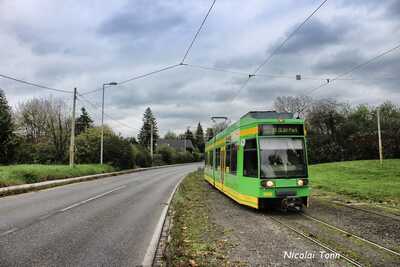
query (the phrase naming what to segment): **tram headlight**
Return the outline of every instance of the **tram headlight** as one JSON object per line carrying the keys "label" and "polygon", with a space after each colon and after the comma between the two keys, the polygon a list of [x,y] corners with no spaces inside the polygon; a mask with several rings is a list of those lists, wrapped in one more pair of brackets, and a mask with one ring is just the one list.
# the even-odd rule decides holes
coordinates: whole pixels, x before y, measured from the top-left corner
{"label": "tram headlight", "polygon": [[298,179],[297,181],[297,185],[300,186],[306,186],[308,183],[308,179]]}
{"label": "tram headlight", "polygon": [[273,185],[275,185],[273,181],[269,180],[263,180],[261,183],[262,186],[266,188],[270,188],[275,186]]}

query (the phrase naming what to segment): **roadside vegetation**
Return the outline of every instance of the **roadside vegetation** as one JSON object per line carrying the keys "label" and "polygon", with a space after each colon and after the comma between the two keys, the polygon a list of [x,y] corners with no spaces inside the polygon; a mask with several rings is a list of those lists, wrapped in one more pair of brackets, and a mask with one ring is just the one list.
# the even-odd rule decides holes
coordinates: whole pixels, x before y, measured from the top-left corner
{"label": "roadside vegetation", "polygon": [[309,168],[311,184],[315,189],[342,195],[355,199],[400,206],[400,159],[393,159],[389,160],[384,160],[382,168],[378,160],[369,160],[328,163],[312,165]]}
{"label": "roadside vegetation", "polygon": [[[185,148],[180,150],[169,147],[158,145],[159,136],[157,122],[150,108],[146,109],[143,115],[143,124],[137,137],[130,136],[126,137],[116,132],[109,126],[104,126],[104,161],[108,166],[96,166],[100,159],[100,151],[101,127],[95,124],[87,110],[83,106],[76,120],[75,129],[75,161],[78,165],[72,170],[66,165],[69,161],[69,146],[72,122],[70,107],[63,99],[55,98],[34,98],[21,103],[14,108],[10,107],[3,91],[0,91],[0,186],[37,182],[52,179],[56,179],[104,172],[110,170],[119,170],[198,161],[203,160],[204,144],[204,135],[200,122],[194,135],[189,129],[185,133],[179,136],[173,133],[169,133],[169,138],[186,139],[193,145],[190,151]],[[150,154],[150,144],[152,138],[154,151],[153,160]]]}
{"label": "roadside vegetation", "polygon": [[82,176],[101,173],[111,172],[115,170],[112,166],[108,165],[101,165],[91,164],[77,165],[73,168],[69,168],[69,166],[63,165],[44,165],[37,164],[33,165],[22,165],[4,166],[0,166],[0,187],[23,184],[40,182],[50,180],[62,179],[72,177]]}
{"label": "roadside vegetation", "polygon": [[170,212],[172,217],[172,227],[170,231],[171,238],[166,251],[166,256],[167,266],[224,266],[228,263],[225,257],[229,244],[225,243],[224,236],[225,234],[222,228],[214,223],[209,216],[210,212],[208,202],[207,202],[209,190],[205,184],[202,171],[198,171],[188,175],[182,182],[177,191],[171,204]]}

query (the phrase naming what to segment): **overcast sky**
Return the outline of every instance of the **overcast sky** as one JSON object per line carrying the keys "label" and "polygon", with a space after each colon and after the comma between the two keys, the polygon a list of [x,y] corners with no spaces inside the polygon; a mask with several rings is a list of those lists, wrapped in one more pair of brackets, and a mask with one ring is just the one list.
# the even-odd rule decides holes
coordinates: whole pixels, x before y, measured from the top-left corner
{"label": "overcast sky", "polygon": [[[106,89],[106,113],[130,127],[126,127],[106,118],[107,123],[125,136],[138,134],[144,109],[150,105],[156,116],[161,133],[171,130],[179,132],[188,126],[194,126],[199,121],[208,126],[212,115],[226,115],[234,121],[249,110],[271,110],[274,97],[282,95],[300,95],[323,83],[325,78],[331,78],[400,43],[400,0],[330,0],[312,18],[259,73],[289,76],[289,78],[274,78],[261,76],[253,78],[235,99],[234,97],[247,77],[246,75],[210,71],[182,66],[149,77]],[[81,93],[99,88],[104,82],[119,81],[180,62],[187,47],[211,4],[211,0],[137,0],[89,1],[67,0],[62,1],[46,0],[0,0],[0,73],[70,91],[76,86]],[[243,1],[235,0],[218,0],[185,63],[228,69],[250,73],[320,4],[322,0],[279,0],[274,1],[256,0]],[[365,103],[375,105],[387,100],[400,104],[400,83],[399,79],[400,63],[400,49],[345,77],[356,79],[349,81],[337,81],[311,95],[316,99],[329,97],[355,104]],[[60,93],[55,93],[20,84],[0,78],[0,85],[12,106],[34,97],[62,97],[71,102],[73,97]],[[84,104],[98,124],[100,111]],[[86,96],[93,102],[101,103],[101,91]],[[295,81],[295,74],[319,79]]]}

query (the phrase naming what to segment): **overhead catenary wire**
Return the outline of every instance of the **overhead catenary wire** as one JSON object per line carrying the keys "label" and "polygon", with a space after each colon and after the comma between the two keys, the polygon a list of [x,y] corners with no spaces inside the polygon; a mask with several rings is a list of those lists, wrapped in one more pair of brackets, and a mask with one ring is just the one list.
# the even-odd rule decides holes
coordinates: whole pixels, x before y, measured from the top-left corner
{"label": "overhead catenary wire", "polygon": [[311,18],[328,0],[325,0],[321,2],[321,4],[308,16],[307,16],[305,20],[301,23],[300,24],[294,31],[289,34],[287,38],[276,48],[275,48],[269,56],[255,69],[253,73],[249,74],[248,77],[242,86],[237,91],[232,98],[230,102],[233,102],[240,93],[246,86],[249,82],[251,78],[255,77],[262,67],[266,65],[279,50],[283,48],[286,43],[307,23]]}
{"label": "overhead catenary wire", "polygon": [[[213,0],[213,1],[201,24],[193,38],[186,51],[180,63],[167,66],[160,69],[155,70],[148,73],[143,74],[135,76],[125,80],[118,82],[117,81],[117,86],[120,85],[136,80],[150,76],[158,73],[178,67],[184,65],[184,62],[189,54],[190,51],[195,42],[205,23],[215,4],[216,0]],[[99,88],[94,90],[85,92],[80,95],[85,95],[97,92],[102,90],[102,88]]]}
{"label": "overhead catenary wire", "polygon": [[288,36],[278,47],[274,49],[270,55],[257,67],[253,73],[253,74],[257,74],[262,68],[263,66],[267,64],[278,51],[282,49],[287,42],[307,23],[312,17],[314,14],[318,12],[318,10],[329,0],[324,0],[304,21],[292,32],[288,35]]}
{"label": "overhead catenary wire", "polygon": [[181,61],[181,64],[183,64],[188,56],[190,51],[196,40],[204,25],[215,4],[216,2],[216,0],[213,0],[213,1],[201,24],[193,38],[186,51]]}
{"label": "overhead catenary wire", "polygon": [[39,84],[39,83],[32,82],[24,80],[9,76],[9,75],[0,74],[0,77],[6,79],[12,80],[20,83],[32,86],[43,89],[53,91],[64,93],[74,94],[73,93],[73,91],[69,91],[55,88],[53,88]]}
{"label": "overhead catenary wire", "polygon": [[338,80],[342,77],[346,76],[359,69],[362,68],[376,60],[400,48],[400,44],[397,44],[397,45],[391,48],[386,50],[379,54],[361,63],[342,73],[320,85],[319,86],[312,89],[308,92],[305,94],[310,95],[314,93],[318,90],[330,84],[336,80]]}
{"label": "overhead catenary wire", "polygon": [[[108,114],[106,113],[104,113],[104,116],[122,126],[128,129],[138,132],[140,130],[136,128],[134,128],[114,118]],[[88,104],[94,108],[96,109],[100,109],[102,108],[98,105],[97,105],[86,98],[81,94],[78,94],[77,99],[82,101]]]}
{"label": "overhead catenary wire", "polygon": [[[153,71],[143,74],[138,75],[122,81],[119,82],[118,81],[116,86],[124,84],[129,82],[147,77],[158,73],[172,69],[182,65],[183,64],[173,64],[175,65],[170,65]],[[98,88],[91,91],[88,91],[81,94],[82,95],[86,95],[94,93],[102,90],[102,88]]]}

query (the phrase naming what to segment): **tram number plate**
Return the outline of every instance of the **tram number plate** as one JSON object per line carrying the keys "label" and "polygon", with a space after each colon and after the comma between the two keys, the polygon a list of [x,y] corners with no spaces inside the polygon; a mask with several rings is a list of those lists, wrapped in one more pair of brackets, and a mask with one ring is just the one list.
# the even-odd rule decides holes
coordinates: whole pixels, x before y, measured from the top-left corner
{"label": "tram number plate", "polygon": [[279,197],[295,196],[296,196],[296,191],[290,190],[280,190],[275,194]]}

